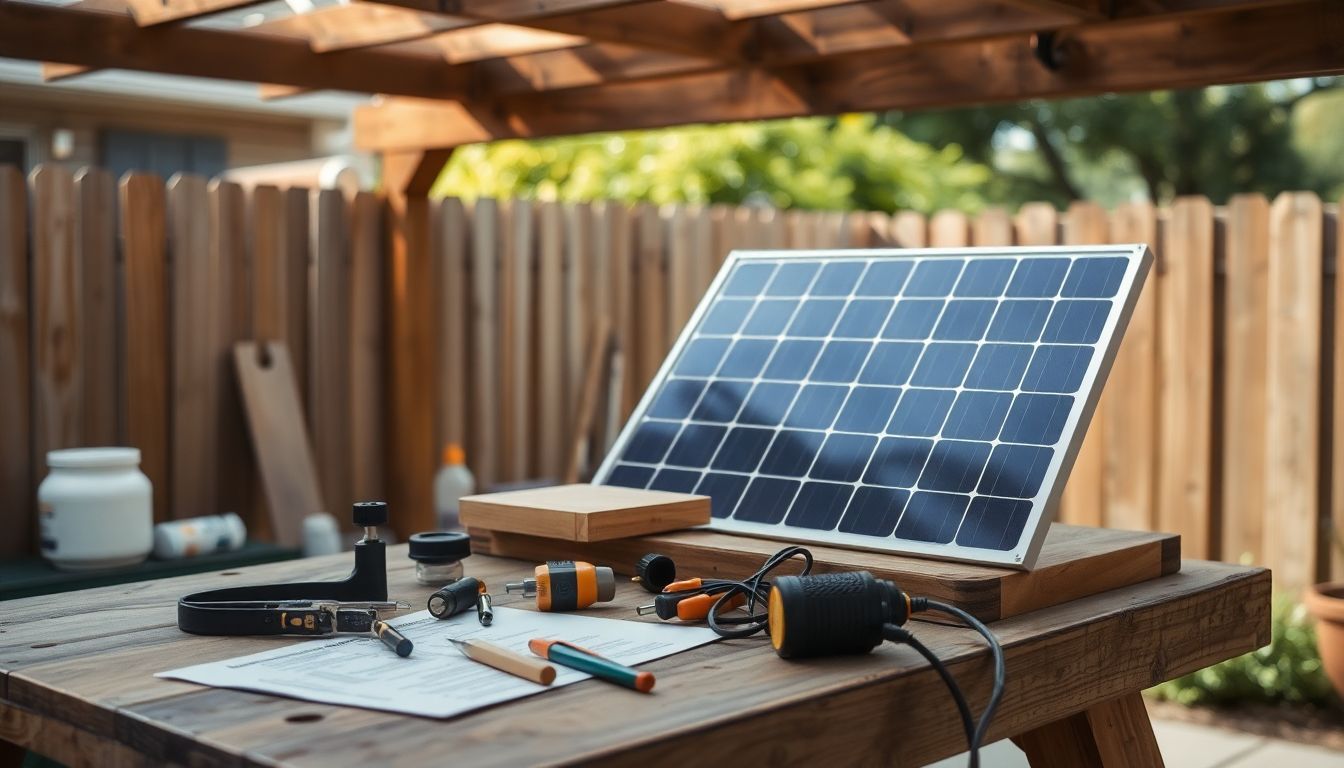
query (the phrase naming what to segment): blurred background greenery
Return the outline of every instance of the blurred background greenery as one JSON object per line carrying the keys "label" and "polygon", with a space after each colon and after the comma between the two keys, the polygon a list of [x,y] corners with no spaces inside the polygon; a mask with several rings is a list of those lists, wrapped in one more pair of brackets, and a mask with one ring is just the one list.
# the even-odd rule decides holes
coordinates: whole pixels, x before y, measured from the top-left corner
{"label": "blurred background greenery", "polygon": [[1203,194],[1219,205],[1236,193],[1310,190],[1336,201],[1344,188],[1344,78],[1315,78],[1177,91],[1166,91],[912,113],[898,112],[680,128],[469,146],[457,151],[438,180],[433,194],[573,201],[611,199],[629,202],[754,204],[828,210],[962,209],[972,213],[988,205],[1016,206],[1041,199],[1061,207],[1078,198],[1109,205],[1143,197],[1160,203],[1182,194]]}

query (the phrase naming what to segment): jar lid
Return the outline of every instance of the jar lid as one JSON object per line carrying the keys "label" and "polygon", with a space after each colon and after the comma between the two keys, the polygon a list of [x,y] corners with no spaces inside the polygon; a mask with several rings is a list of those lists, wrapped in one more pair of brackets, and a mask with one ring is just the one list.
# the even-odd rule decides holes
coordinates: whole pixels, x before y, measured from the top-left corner
{"label": "jar lid", "polygon": [[468,533],[449,531],[437,531],[413,534],[409,539],[409,557],[414,560],[430,563],[459,560],[471,555],[470,540]]}
{"label": "jar lid", "polygon": [[141,459],[141,451],[136,447],[94,447],[54,450],[47,452],[47,465],[51,468],[100,468],[137,467]]}

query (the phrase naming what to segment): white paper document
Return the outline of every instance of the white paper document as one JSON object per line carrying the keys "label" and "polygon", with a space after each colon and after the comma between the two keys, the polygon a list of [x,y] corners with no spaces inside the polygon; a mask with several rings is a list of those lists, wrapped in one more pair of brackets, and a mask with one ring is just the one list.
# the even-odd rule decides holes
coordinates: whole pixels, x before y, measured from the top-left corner
{"label": "white paper document", "polygon": [[551,687],[532,683],[466,658],[448,640],[482,639],[529,656],[528,640],[538,637],[564,640],[629,666],[665,657],[714,641],[718,637],[709,629],[495,607],[495,622],[489,627],[480,626],[474,610],[440,621],[424,610],[389,622],[414,643],[413,654],[401,659],[374,637],[345,636],[309,641],[228,660],[175,669],[155,675],[210,686],[250,690],[329,704],[353,706],[423,716],[444,718],[587,679],[591,676],[556,664],[557,676]]}

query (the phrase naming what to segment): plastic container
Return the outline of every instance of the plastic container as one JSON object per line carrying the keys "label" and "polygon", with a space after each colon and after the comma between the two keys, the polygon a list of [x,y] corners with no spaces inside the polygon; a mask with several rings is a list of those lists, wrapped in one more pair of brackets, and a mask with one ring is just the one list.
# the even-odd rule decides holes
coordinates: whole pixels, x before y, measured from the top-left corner
{"label": "plastic container", "polygon": [[465,464],[465,453],[458,444],[449,444],[443,449],[442,464],[434,479],[434,498],[435,510],[439,526],[443,530],[461,530],[459,517],[459,501],[461,497],[475,493],[475,478]]}
{"label": "plastic container", "polygon": [[452,583],[462,578],[464,574],[462,560],[471,554],[469,535],[455,531],[437,531],[413,534],[409,539],[408,556],[416,562],[416,578],[420,584],[428,586],[441,586]]}
{"label": "plastic container", "polygon": [[56,567],[65,570],[90,570],[129,566],[143,561],[153,548],[152,485],[139,468],[140,450],[126,447],[103,447],[56,450],[46,454],[49,473],[39,486],[38,493],[42,555]]}
{"label": "plastic container", "polygon": [[304,558],[338,553],[342,551],[342,543],[339,525],[335,517],[328,513],[315,513],[306,516],[303,521],[302,530],[302,550]]}
{"label": "plastic container", "polygon": [[237,550],[244,544],[246,537],[246,528],[242,519],[234,512],[219,515],[200,517],[162,523],[155,525],[153,555],[159,559],[178,559],[217,552]]}

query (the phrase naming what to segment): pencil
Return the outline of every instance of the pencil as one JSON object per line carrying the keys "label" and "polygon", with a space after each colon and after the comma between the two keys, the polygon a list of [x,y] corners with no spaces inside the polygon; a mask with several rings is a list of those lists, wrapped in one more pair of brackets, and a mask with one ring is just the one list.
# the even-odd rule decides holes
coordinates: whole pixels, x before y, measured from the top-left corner
{"label": "pencil", "polygon": [[449,638],[450,642],[469,658],[483,664],[541,685],[550,685],[556,677],[556,668],[540,659],[529,657],[481,640],[460,640]]}

